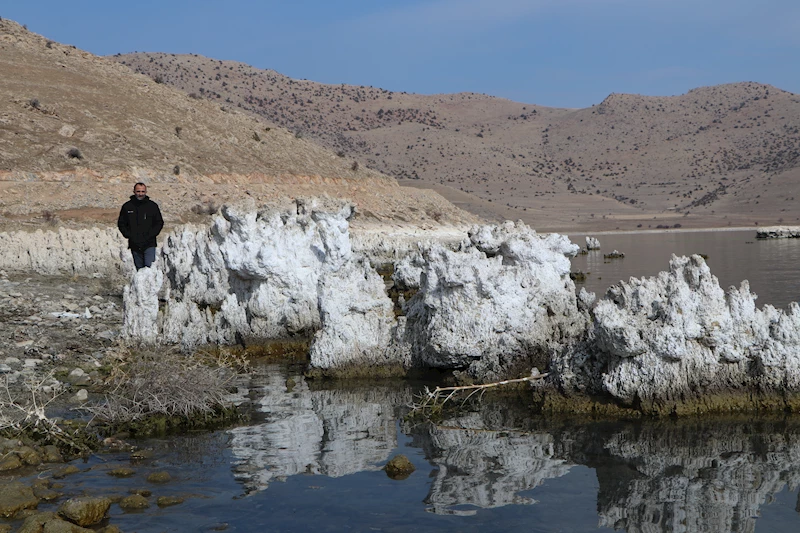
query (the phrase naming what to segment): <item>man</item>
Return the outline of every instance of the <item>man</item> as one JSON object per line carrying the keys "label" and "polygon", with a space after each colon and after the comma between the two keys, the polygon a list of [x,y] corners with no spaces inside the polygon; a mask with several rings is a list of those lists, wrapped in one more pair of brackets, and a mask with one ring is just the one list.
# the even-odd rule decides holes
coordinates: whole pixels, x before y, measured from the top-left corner
{"label": "man", "polygon": [[131,251],[137,271],[144,267],[150,267],[155,259],[156,243],[156,237],[163,228],[163,220],[158,205],[147,197],[147,186],[140,182],[135,184],[133,191],[134,193],[121,209],[118,220],[118,227],[123,236],[128,240],[128,246]]}

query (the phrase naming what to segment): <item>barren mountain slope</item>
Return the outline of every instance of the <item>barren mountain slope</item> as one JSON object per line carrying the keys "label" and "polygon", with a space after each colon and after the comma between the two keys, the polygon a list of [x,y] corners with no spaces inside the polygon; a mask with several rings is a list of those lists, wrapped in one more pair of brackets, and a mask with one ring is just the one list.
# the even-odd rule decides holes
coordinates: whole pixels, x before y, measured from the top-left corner
{"label": "barren mountain slope", "polygon": [[133,72],[129,68],[32,33],[10,20],[0,20],[0,210],[0,223],[50,212],[62,218],[79,217],[112,220],[137,179],[145,181],[171,221],[188,217],[190,209],[252,197],[258,202],[285,202],[293,196],[327,195],[354,200],[376,220],[395,219],[397,214],[413,219],[462,222],[476,220],[433,193],[399,187],[396,181],[284,129],[244,113],[229,104],[193,98],[183,92]]}
{"label": "barren mountain slope", "polygon": [[800,209],[789,199],[795,196],[800,158],[800,97],[764,84],[742,83],[696,89],[680,96],[664,97],[612,94],[599,105],[577,110],[548,108],[475,94],[419,95],[393,92],[382,89],[300,81],[238,63],[188,55],[137,53],[114,57],[129,67],[194,95],[241,108],[318,141],[348,157],[355,157],[373,168],[418,185],[437,184],[455,202],[458,190],[467,193],[464,204],[476,211],[487,208],[501,217],[526,219],[537,227],[629,228],[680,224],[685,227],[764,224],[800,221]]}

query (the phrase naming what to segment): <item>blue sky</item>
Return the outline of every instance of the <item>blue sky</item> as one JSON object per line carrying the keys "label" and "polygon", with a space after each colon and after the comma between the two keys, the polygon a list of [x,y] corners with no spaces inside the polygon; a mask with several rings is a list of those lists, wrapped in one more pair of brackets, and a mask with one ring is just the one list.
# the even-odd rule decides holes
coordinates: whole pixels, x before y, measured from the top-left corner
{"label": "blue sky", "polygon": [[800,2],[793,0],[301,0],[292,1],[144,0],[133,2],[82,0],[0,0],[0,16],[16,21],[49,38],[101,55],[139,51],[195,53],[218,59],[235,60],[290,76],[320,82],[375,86],[391,90],[429,94],[468,91],[490,94],[526,103],[563,107],[585,107],[599,102],[612,92],[664,95],[681,94],[694,87],[741,81],[758,81],[800,94]]}

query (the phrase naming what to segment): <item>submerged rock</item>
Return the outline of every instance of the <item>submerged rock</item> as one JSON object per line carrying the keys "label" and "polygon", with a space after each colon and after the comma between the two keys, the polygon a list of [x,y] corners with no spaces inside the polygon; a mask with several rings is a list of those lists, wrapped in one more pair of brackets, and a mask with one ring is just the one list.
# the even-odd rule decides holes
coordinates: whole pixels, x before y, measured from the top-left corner
{"label": "submerged rock", "polygon": [[80,526],[94,525],[103,520],[111,504],[110,498],[96,497],[80,497],[70,499],[61,504],[58,509],[58,514],[62,517]]}

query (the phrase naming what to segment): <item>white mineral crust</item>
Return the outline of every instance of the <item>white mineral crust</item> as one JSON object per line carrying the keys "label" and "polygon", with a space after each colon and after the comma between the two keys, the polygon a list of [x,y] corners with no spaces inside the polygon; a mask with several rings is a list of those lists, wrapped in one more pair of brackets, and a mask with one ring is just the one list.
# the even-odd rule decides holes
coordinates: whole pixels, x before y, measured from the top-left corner
{"label": "white mineral crust", "polygon": [[586,326],[584,315],[578,311],[574,286],[569,277],[570,264],[567,255],[575,255],[579,248],[561,235],[541,236],[522,223],[508,222],[500,226],[473,227],[469,240],[456,252],[434,245],[420,257],[412,256],[398,264],[395,280],[407,286],[419,285],[419,291],[408,303],[407,324],[401,340],[411,345],[411,351],[419,365],[448,368],[468,368],[476,375],[490,379],[519,356],[550,351],[567,338],[581,334]]}
{"label": "white mineral crust", "polygon": [[786,313],[769,305],[759,310],[755,305],[756,296],[750,293],[747,281],[724,292],[700,255],[689,257],[673,257],[668,271],[651,278],[635,279],[613,286],[594,308],[594,328],[587,343],[564,353],[564,359],[557,363],[563,383],[581,388],[580,382],[594,382],[594,393],[607,393],[627,404],[638,398],[652,400],[680,399],[687,395],[756,386],[764,390],[800,390],[800,307],[793,302]]}

